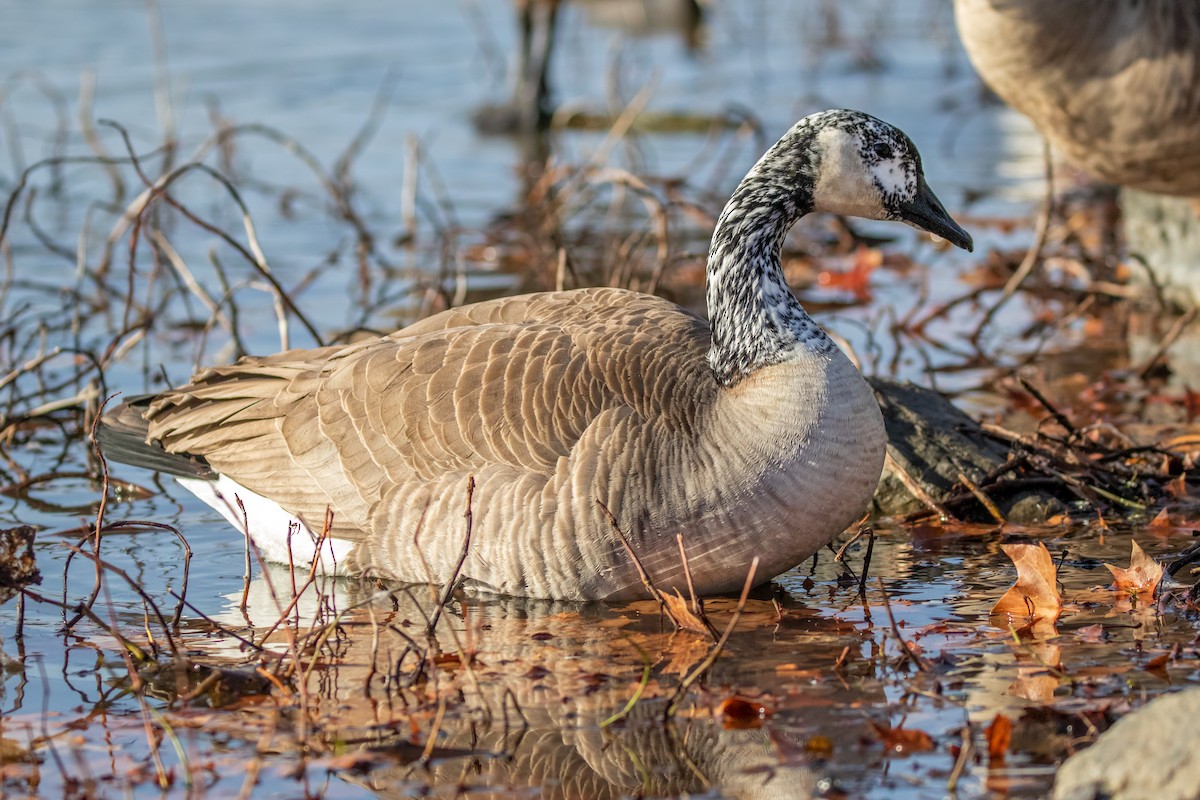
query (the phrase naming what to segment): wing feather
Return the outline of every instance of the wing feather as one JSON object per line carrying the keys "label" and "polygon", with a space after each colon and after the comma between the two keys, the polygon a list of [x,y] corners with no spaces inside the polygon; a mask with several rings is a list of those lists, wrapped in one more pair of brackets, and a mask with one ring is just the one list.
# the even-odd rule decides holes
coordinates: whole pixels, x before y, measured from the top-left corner
{"label": "wing feather", "polygon": [[[541,492],[564,459],[571,458],[582,436],[604,436],[593,425],[607,411],[609,420],[662,418],[670,426],[690,426],[699,397],[667,399],[681,385],[700,386],[709,331],[705,322],[664,300],[621,290],[601,289],[504,298],[442,313],[389,336],[344,347],[282,353],[200,373],[190,385],[160,396],[147,413],[150,438],[161,440],[167,451],[205,456],[213,468],[309,521],[322,519],[326,505],[335,508],[335,535],[360,540],[376,506],[392,486],[422,486],[426,495],[454,475],[484,473]],[[608,492],[620,491],[621,475],[610,481]],[[561,498],[548,496],[550,510]]]}

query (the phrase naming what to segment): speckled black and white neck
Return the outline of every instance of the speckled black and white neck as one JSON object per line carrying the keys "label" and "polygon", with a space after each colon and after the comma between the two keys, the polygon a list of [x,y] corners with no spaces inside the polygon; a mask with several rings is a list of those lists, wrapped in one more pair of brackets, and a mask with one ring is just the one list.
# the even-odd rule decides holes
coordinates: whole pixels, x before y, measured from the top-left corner
{"label": "speckled black and white neck", "polygon": [[[783,239],[799,218],[812,211],[828,211],[882,219],[900,219],[898,205],[916,194],[920,173],[919,155],[908,137],[892,126],[859,111],[836,110],[810,115],[796,124],[757,163],[738,186],[717,222],[709,253],[707,269],[707,302],[713,340],[707,359],[720,384],[730,386],[756,370],[790,360],[800,348],[809,353],[828,353],[836,346],[796,300],[784,278],[780,261]],[[866,188],[846,185],[845,175],[852,171]]]}

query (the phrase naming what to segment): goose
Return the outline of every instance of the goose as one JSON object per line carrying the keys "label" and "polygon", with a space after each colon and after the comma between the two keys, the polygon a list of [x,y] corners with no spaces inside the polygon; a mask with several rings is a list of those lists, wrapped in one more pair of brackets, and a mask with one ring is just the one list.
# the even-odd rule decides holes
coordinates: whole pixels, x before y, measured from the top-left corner
{"label": "goose", "polygon": [[564,600],[623,600],[646,596],[640,569],[659,590],[688,589],[707,595],[739,589],[757,557],[756,581],[762,583],[807,559],[862,515],[881,476],[886,440],[879,406],[859,370],[802,308],[785,281],[779,260],[784,236],[801,216],[816,211],[902,221],[970,251],[973,240],[949,215],[925,181],[917,148],[902,131],[866,113],[835,109],[807,116],[794,125],[747,173],[718,218],[707,261],[707,320],[660,297],[610,287],[512,296],[447,310],[386,336],[342,346],[289,351],[201,371],[188,385],[118,406],[102,420],[100,444],[110,458],[168,470],[251,538],[266,558],[285,563],[311,563],[331,572],[371,574],[406,583],[460,583],[472,592]]}
{"label": "goose", "polygon": [[1101,180],[1149,192],[1192,197],[1200,196],[1200,150],[1195,143],[1200,124],[1200,3],[1171,0],[954,0],[956,22],[967,54],[981,77],[1004,101],[1029,118],[1070,161]]}

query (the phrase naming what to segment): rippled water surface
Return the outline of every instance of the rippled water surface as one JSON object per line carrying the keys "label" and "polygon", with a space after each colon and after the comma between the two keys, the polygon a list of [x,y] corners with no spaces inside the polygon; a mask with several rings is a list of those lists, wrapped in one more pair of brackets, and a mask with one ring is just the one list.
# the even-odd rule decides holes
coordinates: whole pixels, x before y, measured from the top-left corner
{"label": "rippled water surface", "polygon": [[[710,670],[711,636],[673,629],[653,603],[593,608],[457,597],[431,636],[424,634],[437,600],[426,587],[393,594],[352,581],[324,582],[291,599],[305,577],[257,567],[242,609],[243,543],[215,515],[164,477],[117,465],[107,518],[164,523],[184,534],[192,557],[172,533],[142,523],[109,533],[100,551],[107,566],[94,615],[65,630],[66,613],[29,600],[21,630],[11,601],[0,618],[0,736],[36,753],[38,763],[0,758],[3,792],[90,796],[419,797],[898,797],[1043,795],[1059,759],[1099,705],[1113,710],[1195,676],[1194,658],[1153,667],[1155,657],[1195,640],[1194,619],[1115,599],[1102,563],[1127,561],[1130,532],[1079,523],[1046,531],[940,526],[880,528],[864,596],[858,593],[865,541],[850,548],[843,567],[829,551],[752,594],[739,615],[734,597],[708,603],[715,628],[737,625]],[[84,128],[76,117],[116,121],[155,168],[206,148],[205,163],[234,178],[273,273],[324,338],[358,327],[390,329],[422,312],[437,285],[465,297],[522,287],[519,226],[507,226],[528,196],[520,141],[476,133],[472,113],[506,98],[516,29],[509,3],[476,1],[96,2],[4,3],[0,39],[0,189],[12,193],[26,168],[47,157],[125,154],[116,127]],[[596,159],[638,175],[680,179],[700,198],[723,197],[771,140],[802,115],[824,107],[857,107],[897,123],[922,147],[929,183],[975,233],[980,249],[1024,247],[1041,190],[1041,143],[1021,118],[985,100],[956,40],[949,2],[717,2],[700,49],[692,53],[674,32],[628,32],[599,23],[592,3],[566,7],[555,65],[556,95],[565,108],[616,118],[631,101],[676,124],[638,130],[609,147],[604,133],[563,123],[550,142],[557,164]],[[121,330],[122,306],[81,306],[90,285],[124,284],[152,307],[151,259],[132,259],[123,228],[101,277],[98,253],[141,187],[134,172],[76,160],[34,170],[4,242],[6,337],[119,349],[104,389],[132,393],[184,381],[196,363],[229,359],[234,344],[220,327],[200,335],[196,298],[180,292],[154,311],[164,323],[142,338]],[[866,370],[971,390],[984,372],[955,348],[892,338],[889,321],[957,297],[976,261],[891,225],[862,224],[859,231],[886,238],[882,251],[912,267],[880,270],[867,303],[808,280],[801,298],[861,355]],[[99,502],[84,444],[50,425],[24,440],[6,471],[0,526],[36,525],[42,595],[76,603],[92,591],[96,565],[84,554],[67,560]],[[202,284],[237,297],[244,349],[270,353],[281,346],[275,311],[262,277],[212,234],[173,215],[162,229]],[[1057,559],[1069,611],[1055,630],[1016,630],[987,612],[1014,577],[1000,542],[1044,539]],[[245,243],[234,197],[212,174],[196,172],[179,181],[175,198]],[[1045,754],[1024,746],[1005,764],[979,754],[981,735],[999,713],[1018,721],[1018,734],[1063,745]],[[704,253],[703,225],[678,215],[680,265],[667,284],[681,300],[697,303],[696,253]],[[347,172],[357,223],[373,233],[371,258],[322,183],[363,131]],[[930,341],[958,338],[980,311],[969,302],[926,329]],[[1017,302],[996,320],[999,351],[1030,322],[1038,310]],[[650,224],[625,212],[578,216],[575,233]],[[1137,534],[1152,554],[1178,551],[1189,536],[1186,528]],[[722,134],[708,122],[728,116],[756,119],[760,134]],[[186,584],[186,602],[170,642],[144,597],[170,617]],[[145,650],[182,653],[136,666],[115,631]],[[211,144],[215,128],[249,125],[224,150]],[[289,343],[305,347],[313,340],[293,317]],[[68,379],[44,401],[84,391]],[[1046,721],[1021,717],[1027,706],[1053,709]],[[893,731],[928,733],[927,748]],[[179,142],[170,156],[156,150],[169,135]]]}

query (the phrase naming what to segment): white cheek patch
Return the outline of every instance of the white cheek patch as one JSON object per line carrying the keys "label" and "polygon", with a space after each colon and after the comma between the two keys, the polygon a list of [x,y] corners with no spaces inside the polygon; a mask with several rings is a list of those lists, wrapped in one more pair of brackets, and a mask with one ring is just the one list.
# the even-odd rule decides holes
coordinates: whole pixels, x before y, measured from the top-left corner
{"label": "white cheek patch", "polygon": [[[813,191],[814,211],[818,211],[872,219],[889,219],[880,189],[882,184],[875,171],[864,162],[857,140],[836,129],[827,129],[817,135],[822,155]],[[889,180],[893,184],[905,185],[904,169],[893,163],[887,163],[882,167],[894,169],[895,177]]]}
{"label": "white cheek patch", "polygon": [[897,200],[910,197],[913,193],[912,183],[905,169],[894,161],[881,161],[872,169],[873,177],[881,189],[885,199]]}

